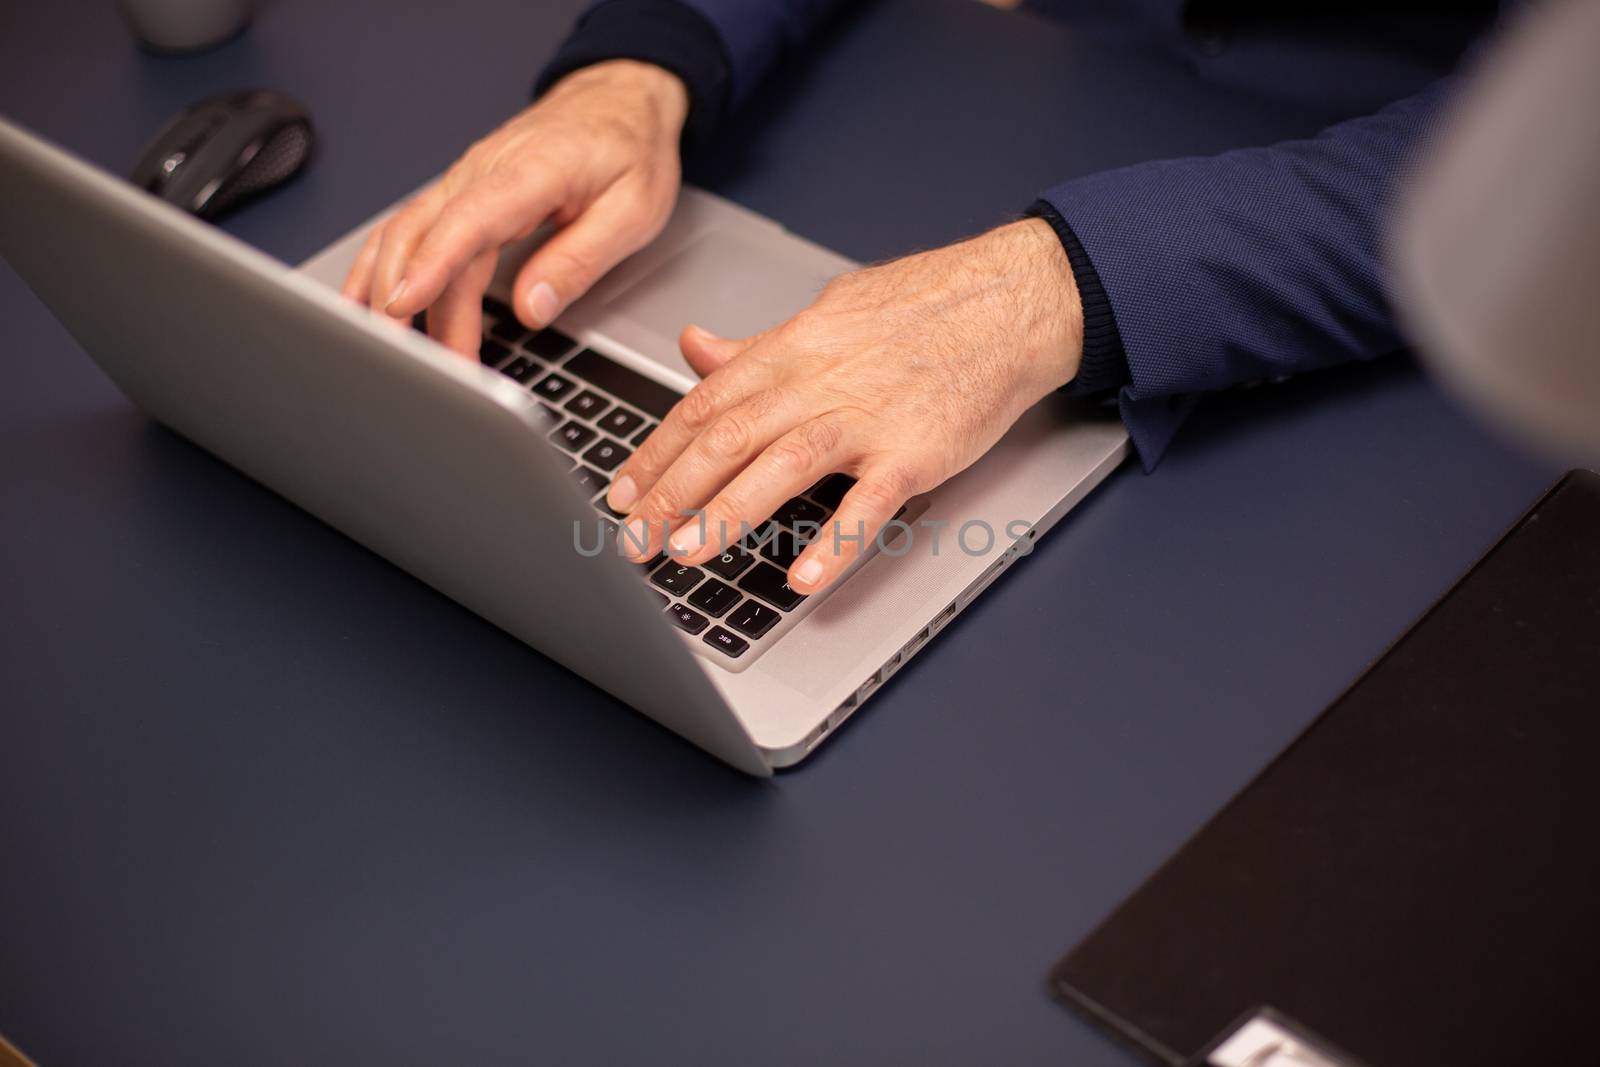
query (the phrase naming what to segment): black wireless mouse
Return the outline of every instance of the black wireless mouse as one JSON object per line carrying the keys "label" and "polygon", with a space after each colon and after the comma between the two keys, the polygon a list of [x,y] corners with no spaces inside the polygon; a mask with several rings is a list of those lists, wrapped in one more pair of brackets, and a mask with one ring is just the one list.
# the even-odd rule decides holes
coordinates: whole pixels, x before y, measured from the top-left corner
{"label": "black wireless mouse", "polygon": [[150,142],[130,175],[131,181],[162,199],[205,219],[213,220],[250,198],[279,185],[298,172],[310,158],[314,137],[309,117],[302,105],[282,95],[264,89],[222,94],[198,103],[169,121]]}

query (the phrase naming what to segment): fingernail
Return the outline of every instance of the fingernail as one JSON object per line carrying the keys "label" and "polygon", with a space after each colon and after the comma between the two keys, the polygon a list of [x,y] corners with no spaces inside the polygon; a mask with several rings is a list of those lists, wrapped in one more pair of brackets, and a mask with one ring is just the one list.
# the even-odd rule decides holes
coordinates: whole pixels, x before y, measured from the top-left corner
{"label": "fingernail", "polygon": [[648,528],[645,518],[635,518],[622,527],[618,533],[618,544],[624,554],[630,558],[641,561],[645,559],[648,543]]}
{"label": "fingernail", "polygon": [[815,558],[810,558],[800,563],[795,570],[795,580],[805,586],[814,586],[821,580],[823,569],[823,562]]}
{"label": "fingernail", "polygon": [[392,308],[395,304],[399,302],[409,289],[409,280],[403,277],[391,292],[389,299],[385,306],[386,311]]}
{"label": "fingernail", "polygon": [[547,282],[540,282],[534,286],[529,295],[528,304],[531,318],[536,326],[542,327],[547,325],[557,316],[559,300],[554,288]]}
{"label": "fingernail", "polygon": [[638,493],[636,484],[630,476],[625,474],[616,480],[612,485],[607,497],[608,504],[617,511],[627,511],[636,501]]}
{"label": "fingernail", "polygon": [[699,521],[694,521],[678,530],[671,539],[672,550],[676,555],[685,556],[691,554],[703,546],[705,542],[705,532],[703,523]]}

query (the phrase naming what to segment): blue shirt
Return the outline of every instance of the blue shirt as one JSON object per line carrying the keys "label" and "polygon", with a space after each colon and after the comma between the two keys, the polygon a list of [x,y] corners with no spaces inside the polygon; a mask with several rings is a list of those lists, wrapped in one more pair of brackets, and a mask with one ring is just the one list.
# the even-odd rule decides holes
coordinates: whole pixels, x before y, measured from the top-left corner
{"label": "blue shirt", "polygon": [[[1114,398],[1145,468],[1153,467],[1192,408],[1206,392],[1395,351],[1404,345],[1388,295],[1382,240],[1393,195],[1452,86],[1451,70],[1470,41],[1494,21],[1495,3],[1461,3],[1448,13],[1398,0],[1378,8],[1307,1],[1293,5],[1167,0],[1033,0],[1035,10],[1159,42],[1187,59],[1201,76],[1353,116],[1308,139],[1196,158],[1156,161],[1073,179],[1043,190],[1030,212],[1049,220],[1066,248],[1084,305],[1086,347],[1073,391]],[[610,57],[655,61],[685,79],[692,101],[688,139],[711,137],[720,116],[737,107],[785,57],[804,47],[840,0],[603,0],[590,8],[540,78],[540,89],[579,66]]]}

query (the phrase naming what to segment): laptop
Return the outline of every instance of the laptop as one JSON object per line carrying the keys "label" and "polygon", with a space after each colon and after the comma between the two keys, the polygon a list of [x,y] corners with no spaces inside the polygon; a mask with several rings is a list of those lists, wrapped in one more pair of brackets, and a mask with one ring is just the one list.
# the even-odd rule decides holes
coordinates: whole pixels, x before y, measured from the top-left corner
{"label": "laptop", "polygon": [[856,264],[722,198],[686,188],[665,231],[542,332],[523,330],[502,303],[528,246],[508,248],[484,309],[484,338],[477,366],[413,331],[342,299],[336,290],[365,235],[388,214],[367,221],[295,270],[0,119],[0,252],[120,389],[153,418],[714,756],[751,775],[801,762],[1127,455],[1128,439],[1112,413],[1053,395],[1029,411],[982,460],[909,506],[847,574],[823,593],[801,598],[783,580],[796,534],[815,534],[850,483],[840,474],[823,479],[702,568],[662,559],[641,567],[604,542],[616,524],[603,503],[609,476],[697,379],[677,351],[678,330],[692,320],[728,337],[752,334],[806,307],[824,281]]}

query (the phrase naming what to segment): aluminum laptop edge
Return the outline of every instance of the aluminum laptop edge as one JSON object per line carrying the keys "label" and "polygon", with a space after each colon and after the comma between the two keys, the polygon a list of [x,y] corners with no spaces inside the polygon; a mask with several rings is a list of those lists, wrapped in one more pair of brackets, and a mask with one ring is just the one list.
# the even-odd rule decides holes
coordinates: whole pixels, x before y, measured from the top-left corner
{"label": "aluminum laptop edge", "polygon": [[[1034,406],[981,461],[908,507],[902,530],[832,587],[786,614],[774,636],[734,661],[669,625],[638,568],[610,552],[584,554],[578,547],[595,543],[596,510],[568,475],[573,463],[545,443],[549,413],[526,387],[342,300],[335,289],[376,216],[295,270],[0,119],[0,253],[127,396],[150,416],[629,705],[743,772],[761,776],[802,760],[1128,454],[1128,438],[1113,415],[1053,396]],[[605,357],[679,393],[696,381],[676,348],[677,329],[692,320],[731,337],[753,333],[804,307],[826,279],[855,265],[760,216],[704,192],[686,189],[665,232],[565,313],[555,326]],[[525,247],[508,249],[490,294],[504,299]]]}

